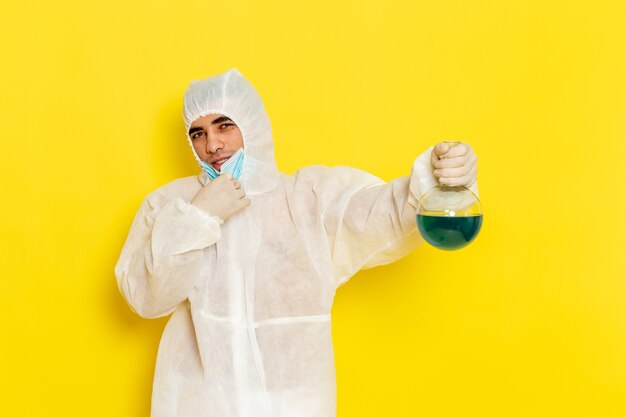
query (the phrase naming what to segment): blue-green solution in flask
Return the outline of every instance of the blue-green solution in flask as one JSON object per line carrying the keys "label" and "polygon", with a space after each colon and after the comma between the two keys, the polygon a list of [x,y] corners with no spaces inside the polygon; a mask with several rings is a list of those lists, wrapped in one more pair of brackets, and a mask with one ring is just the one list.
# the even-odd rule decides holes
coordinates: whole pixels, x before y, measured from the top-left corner
{"label": "blue-green solution in flask", "polygon": [[426,241],[437,248],[445,250],[454,250],[459,249],[469,244],[476,236],[481,228],[482,220],[482,215],[454,216],[447,216],[427,215],[417,214],[417,223],[419,231]]}

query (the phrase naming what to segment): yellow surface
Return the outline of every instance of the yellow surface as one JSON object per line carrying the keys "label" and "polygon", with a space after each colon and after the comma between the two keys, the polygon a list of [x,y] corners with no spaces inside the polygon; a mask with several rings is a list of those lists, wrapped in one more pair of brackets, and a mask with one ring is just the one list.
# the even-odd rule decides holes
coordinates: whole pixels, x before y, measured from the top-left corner
{"label": "yellow surface", "polygon": [[189,81],[237,67],[260,91],[273,124],[279,168],[288,173],[308,164],[351,165],[388,179],[408,174],[412,160],[428,146],[448,139],[470,142],[479,157],[479,187],[485,215],[482,233],[467,249],[452,254],[424,246],[396,264],[360,273],[337,293],[333,313],[338,385],[338,416],[603,416],[626,416],[626,276],[624,272],[626,116],[626,4],[622,1],[522,1],[288,2],[228,1],[132,2],[115,0],[95,2],[11,2],[0,13],[2,95],[0,113],[2,130],[0,311],[0,416],[148,416],[154,360],[165,319],[148,321],[132,314],[117,291],[113,269],[134,213],[144,196],[161,184],[198,171],[184,138],[181,114],[182,95]]}

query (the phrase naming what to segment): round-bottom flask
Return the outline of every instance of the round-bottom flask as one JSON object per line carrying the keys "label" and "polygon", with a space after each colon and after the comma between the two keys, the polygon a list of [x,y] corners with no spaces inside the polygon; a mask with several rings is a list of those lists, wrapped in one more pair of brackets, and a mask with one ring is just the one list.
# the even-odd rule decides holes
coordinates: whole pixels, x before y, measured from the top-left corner
{"label": "round-bottom flask", "polygon": [[[417,226],[423,238],[434,247],[445,250],[454,250],[463,248],[473,241],[481,229],[482,221],[482,210],[478,197],[470,190],[461,186],[448,186],[440,184],[423,195],[419,202],[417,214]],[[460,142],[445,142],[452,146]]]}

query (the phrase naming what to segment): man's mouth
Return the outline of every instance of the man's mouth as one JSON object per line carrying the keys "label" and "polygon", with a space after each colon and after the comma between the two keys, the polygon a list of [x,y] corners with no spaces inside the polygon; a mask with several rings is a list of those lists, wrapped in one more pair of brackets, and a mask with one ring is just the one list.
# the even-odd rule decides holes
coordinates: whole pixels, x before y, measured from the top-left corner
{"label": "man's mouth", "polygon": [[229,158],[230,157],[227,157],[220,159],[212,163],[211,164],[212,167],[218,171],[219,171],[221,167]]}

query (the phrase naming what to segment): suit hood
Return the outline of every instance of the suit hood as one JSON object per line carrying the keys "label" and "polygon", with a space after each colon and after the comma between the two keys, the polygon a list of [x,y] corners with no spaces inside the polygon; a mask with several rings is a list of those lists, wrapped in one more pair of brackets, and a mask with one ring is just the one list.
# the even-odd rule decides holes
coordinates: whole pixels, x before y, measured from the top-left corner
{"label": "suit hood", "polygon": [[[240,181],[247,195],[260,194],[273,188],[278,183],[278,172],[275,160],[273,139],[270,121],[259,95],[252,85],[243,76],[237,69],[233,68],[223,73],[203,79],[191,81],[184,95],[183,111],[187,140],[199,165],[201,160],[195,151],[188,132],[191,125],[196,119],[211,114],[221,114],[230,118],[237,126],[242,134],[245,154],[242,173]],[[209,179],[203,169],[199,177],[204,186]]]}

